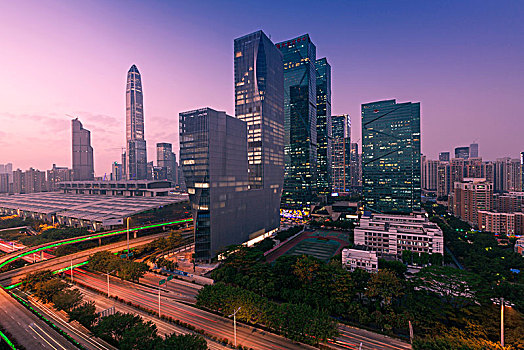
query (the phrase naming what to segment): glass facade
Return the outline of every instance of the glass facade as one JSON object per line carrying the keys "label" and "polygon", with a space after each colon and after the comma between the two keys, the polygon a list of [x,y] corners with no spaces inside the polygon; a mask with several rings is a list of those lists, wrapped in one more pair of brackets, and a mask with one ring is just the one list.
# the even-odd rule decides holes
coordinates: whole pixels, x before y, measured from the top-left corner
{"label": "glass facade", "polygon": [[383,213],[408,213],[421,210],[420,121],[420,103],[398,103],[394,100],[386,100],[362,105],[362,161],[363,183],[363,197],[366,208],[373,211]]}
{"label": "glass facade", "polygon": [[316,47],[311,41],[308,34],[276,44],[276,47],[283,53],[284,77],[284,150],[285,159],[284,188],[282,198],[282,206],[286,208],[309,209],[310,204],[315,200],[317,171],[317,114],[316,69],[315,65],[316,59]]}
{"label": "glass facade", "polygon": [[[284,98],[284,88],[282,54],[262,31],[258,31],[236,39],[234,45],[235,111],[236,118],[246,122],[248,130],[248,150],[249,184],[250,189],[260,189],[269,188],[276,189],[278,193],[278,201],[280,201],[283,183],[284,161],[284,114],[283,110]],[[280,207],[277,202],[276,207]]]}
{"label": "glass facade", "polygon": [[332,190],[335,193],[340,193],[349,192],[351,183],[350,182],[350,146],[351,124],[349,115],[344,115],[332,116],[332,150],[333,187]]}
{"label": "glass facade", "polygon": [[146,142],[144,136],[144,123],[143,96],[141,80],[141,76],[136,66],[134,64],[129,70],[127,75],[126,98],[126,143],[127,147],[126,152],[127,157],[126,162],[126,175],[128,180],[141,180],[147,178],[147,159]]}
{"label": "glass facade", "polygon": [[455,148],[455,158],[468,159],[469,159],[470,155],[470,148],[468,147],[459,147]]}
{"label": "glass facade", "polygon": [[331,194],[333,184],[332,153],[332,127],[331,104],[331,67],[325,58],[321,58],[315,62],[317,74],[316,82],[317,98],[317,189],[317,194],[327,196]]}

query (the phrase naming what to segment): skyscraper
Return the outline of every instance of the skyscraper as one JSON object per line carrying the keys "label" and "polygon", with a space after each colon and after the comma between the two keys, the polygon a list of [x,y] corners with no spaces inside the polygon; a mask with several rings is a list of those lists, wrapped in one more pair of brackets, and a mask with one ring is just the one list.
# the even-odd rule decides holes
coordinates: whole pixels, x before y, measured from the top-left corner
{"label": "skyscraper", "polygon": [[284,77],[284,121],[285,139],[284,143],[285,157],[284,189],[282,197],[282,206],[292,208],[308,208],[315,199],[317,172],[317,116],[316,69],[315,65],[316,59],[316,47],[311,41],[309,35],[308,34],[276,44],[276,47],[283,53]]}
{"label": "skyscraper", "polygon": [[332,135],[331,96],[331,67],[325,58],[320,58],[315,63],[317,74],[316,84],[317,96],[317,194],[325,196],[330,194],[332,190],[333,175],[332,171]]}
{"label": "skyscraper", "polygon": [[273,201],[273,196],[279,197],[278,188],[260,189],[249,189],[247,133],[248,129],[245,122],[210,108],[203,108],[197,110],[180,113],[180,158],[191,205],[194,223],[195,245],[195,255],[198,260],[209,260],[221,249],[233,244],[239,244],[277,229],[280,223],[278,202]]}
{"label": "skyscraper", "polygon": [[276,189],[277,195],[271,197],[270,205],[279,208],[280,197],[282,192],[284,167],[284,81],[282,55],[268,37],[261,31],[257,31],[234,40],[234,70],[235,92],[235,117],[247,123],[249,183],[249,189]]}
{"label": "skyscraper", "polygon": [[147,154],[144,130],[143,92],[142,89],[141,76],[136,66],[132,65],[127,74],[126,99],[126,172],[127,179],[138,180],[147,179]]}
{"label": "skyscraper", "polygon": [[332,141],[333,187],[332,191],[335,193],[346,192],[350,191],[351,184],[349,180],[350,178],[350,147],[351,123],[349,115],[346,114],[342,115],[332,116],[332,133],[333,141]]}
{"label": "skyscraper", "polygon": [[93,149],[91,146],[90,139],[90,130],[84,129],[82,123],[76,118],[72,120],[72,162],[73,178],[75,181],[94,180],[94,174]]}
{"label": "skyscraper", "polygon": [[175,181],[175,161],[174,154],[172,151],[172,143],[157,143],[157,166],[163,169],[161,174],[165,174],[165,176],[161,176],[163,180]]}
{"label": "skyscraper", "polygon": [[470,156],[470,148],[468,147],[458,147],[456,148],[455,149],[455,158],[468,159]]}
{"label": "skyscraper", "polygon": [[469,147],[469,157],[472,158],[478,158],[479,156],[479,145],[476,143],[471,143]]}
{"label": "skyscraper", "polygon": [[362,186],[362,156],[359,151],[358,143],[350,143],[350,153],[349,157],[350,161],[350,182],[352,191],[360,191],[360,187]]}
{"label": "skyscraper", "polygon": [[365,206],[370,210],[387,213],[408,213],[421,210],[420,121],[420,103],[397,103],[394,99],[362,104],[362,138],[363,195]]}

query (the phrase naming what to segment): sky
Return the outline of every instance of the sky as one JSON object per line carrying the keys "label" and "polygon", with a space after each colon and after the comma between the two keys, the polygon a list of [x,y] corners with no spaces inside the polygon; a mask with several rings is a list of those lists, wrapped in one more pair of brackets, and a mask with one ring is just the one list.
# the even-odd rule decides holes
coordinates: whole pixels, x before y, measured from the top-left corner
{"label": "sky", "polygon": [[421,103],[422,152],[434,160],[440,153],[478,141],[480,156],[489,160],[507,156],[516,157],[524,148],[524,121],[521,102],[524,96],[524,1],[236,1],[71,1],[0,1],[0,163],[12,162],[15,168],[51,169],[52,164],[71,166],[71,116],[78,117],[91,132],[96,177],[111,173],[111,162],[120,160],[121,149],[125,144],[125,95],[126,73],[133,63],[141,71],[144,94],[145,134],[148,147],[148,160],[156,160],[155,145],[159,142],[172,142],[178,154],[178,113],[206,106],[234,115],[233,54],[233,38],[261,29],[276,43],[308,33],[317,48],[317,58],[326,57],[332,68],[332,114],[348,114],[352,117],[352,141],[360,141],[360,107],[362,103],[394,98],[399,102],[412,101]]}

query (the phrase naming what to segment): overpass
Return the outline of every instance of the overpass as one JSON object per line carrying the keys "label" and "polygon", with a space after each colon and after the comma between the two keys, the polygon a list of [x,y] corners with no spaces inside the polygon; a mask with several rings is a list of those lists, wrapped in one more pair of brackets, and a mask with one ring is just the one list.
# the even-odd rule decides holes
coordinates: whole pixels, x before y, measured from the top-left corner
{"label": "overpass", "polygon": [[128,229],[107,232],[92,234],[84,236],[76,237],[39,245],[34,247],[28,247],[10,254],[0,257],[0,268],[5,266],[14,261],[34,253],[42,252],[45,250],[60,246],[109,237],[125,234],[128,232],[134,232],[142,230],[178,224],[188,223],[193,221],[193,218],[179,220],[143,226]]}

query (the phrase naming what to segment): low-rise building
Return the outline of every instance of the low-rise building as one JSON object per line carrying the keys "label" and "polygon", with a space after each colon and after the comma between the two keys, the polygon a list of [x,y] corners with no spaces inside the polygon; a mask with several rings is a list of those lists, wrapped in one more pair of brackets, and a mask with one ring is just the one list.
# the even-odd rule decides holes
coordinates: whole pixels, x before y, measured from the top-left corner
{"label": "low-rise building", "polygon": [[348,270],[353,271],[358,268],[362,269],[368,272],[378,272],[378,260],[377,253],[373,251],[367,251],[355,249],[344,248],[342,251],[342,266]]}
{"label": "low-rise building", "polygon": [[524,256],[524,237],[522,237],[518,239],[515,244],[514,251],[519,254],[523,256]]}
{"label": "low-rise building", "polygon": [[358,225],[354,230],[354,244],[367,247],[371,251],[377,252],[378,256],[392,256],[400,259],[403,250],[407,250],[418,253],[440,254],[444,254],[444,247],[443,232],[437,224],[430,222],[424,214],[400,215],[390,215],[374,214],[369,217],[362,217]]}
{"label": "low-rise building", "polygon": [[498,234],[502,234],[510,236],[517,235],[522,235],[524,232],[524,213],[522,212],[507,213],[487,211],[478,211],[478,225],[480,230]]}

